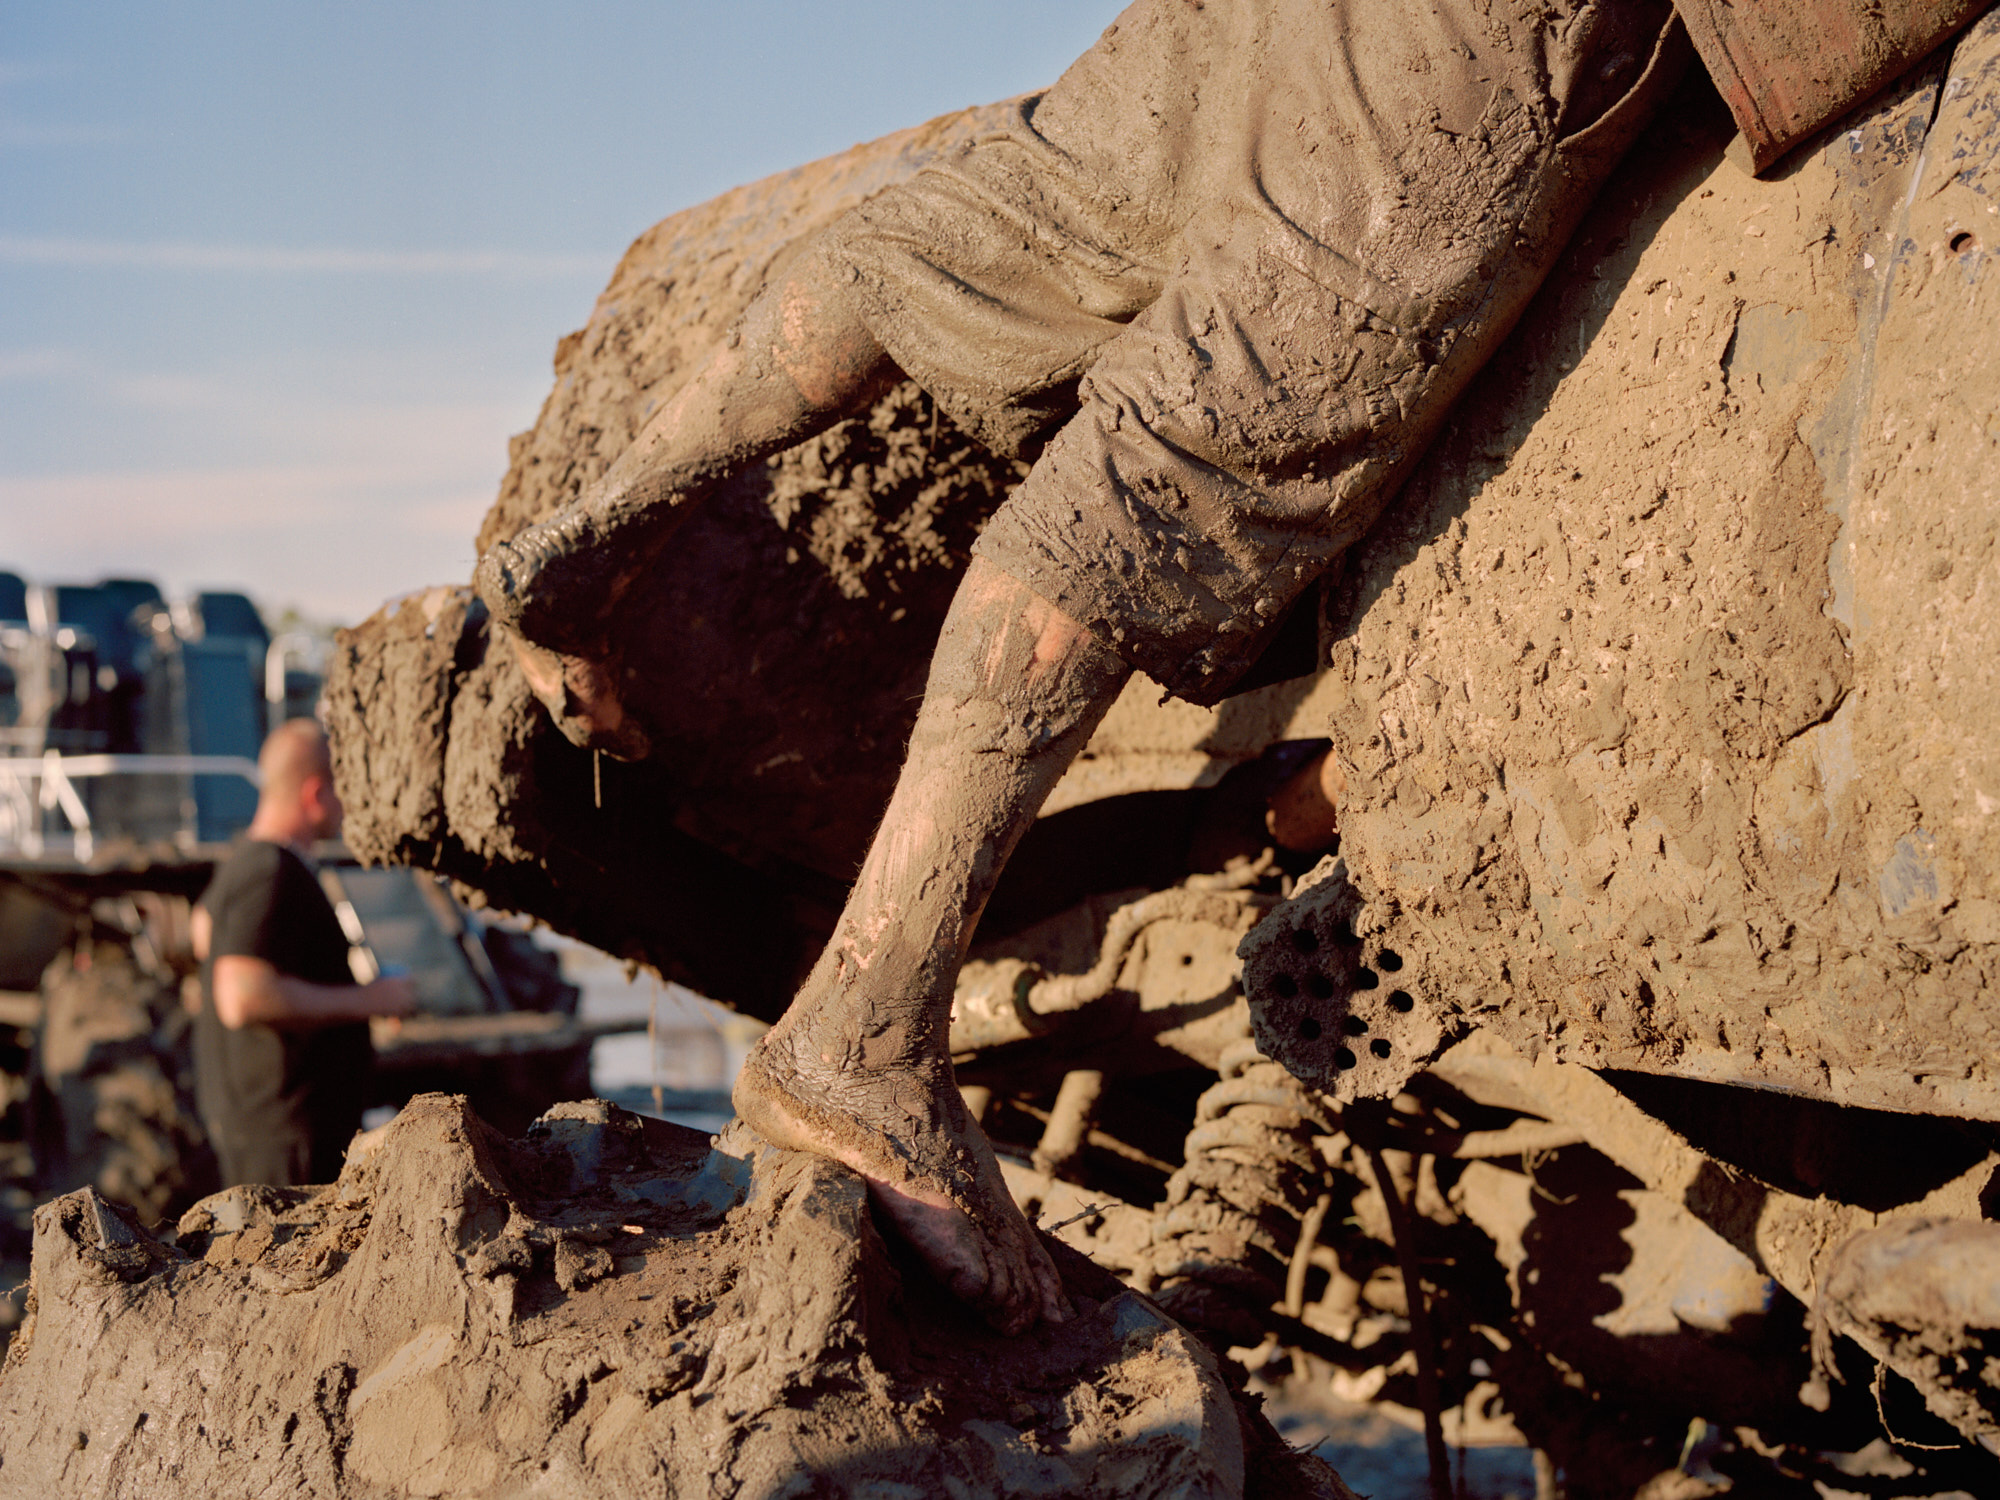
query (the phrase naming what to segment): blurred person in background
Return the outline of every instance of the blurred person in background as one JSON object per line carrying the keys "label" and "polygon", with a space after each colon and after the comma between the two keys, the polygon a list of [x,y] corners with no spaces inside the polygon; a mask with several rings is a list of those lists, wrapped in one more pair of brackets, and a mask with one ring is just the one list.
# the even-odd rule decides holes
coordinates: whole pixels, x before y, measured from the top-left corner
{"label": "blurred person in background", "polygon": [[339,834],[343,817],[324,732],[313,719],[294,719],[273,730],[259,753],[261,784],[258,808],[244,838],[220,865],[195,910],[195,950],[202,963],[202,1003],[195,1027],[194,1049],[198,1106],[218,1157],[223,1184],[304,1185],[334,1181],[365,1107],[372,1060],[369,1018],[406,1016],[414,1009],[415,989],[407,977],[386,977],[356,985],[350,970],[346,937],[319,882],[309,847]]}

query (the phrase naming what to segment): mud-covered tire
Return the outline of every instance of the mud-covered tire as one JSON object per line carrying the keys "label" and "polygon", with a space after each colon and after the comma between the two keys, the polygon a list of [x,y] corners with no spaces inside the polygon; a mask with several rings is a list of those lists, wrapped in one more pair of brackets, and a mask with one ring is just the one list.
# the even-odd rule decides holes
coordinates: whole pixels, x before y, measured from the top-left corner
{"label": "mud-covered tire", "polygon": [[215,1162],[196,1110],[192,1084],[191,1023],[181,1006],[178,984],[144,972],[127,944],[82,937],[50,966],[43,978],[44,1016],[37,1038],[31,1128],[39,1192],[44,1197],[91,1185],[112,1202],[128,1205],[150,1223],[173,1217],[218,1186]]}

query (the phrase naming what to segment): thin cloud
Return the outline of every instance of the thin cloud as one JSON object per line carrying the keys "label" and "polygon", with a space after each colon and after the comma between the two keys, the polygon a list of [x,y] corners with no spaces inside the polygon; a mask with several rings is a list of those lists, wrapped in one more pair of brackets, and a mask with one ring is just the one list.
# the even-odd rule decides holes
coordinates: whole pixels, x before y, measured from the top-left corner
{"label": "thin cloud", "polygon": [[474,560],[472,539],[492,492],[492,483],[395,463],[27,476],[0,475],[0,513],[10,518],[0,545],[0,564],[42,582],[124,575],[152,577],[172,592],[218,584],[244,588],[261,601],[283,600],[327,619],[359,620],[395,594],[469,578]]}
{"label": "thin cloud", "polygon": [[26,149],[125,144],[133,139],[131,132],[118,127],[69,124],[44,124],[0,123],[0,149]]}
{"label": "thin cloud", "polygon": [[412,476],[400,467],[295,465],[177,471],[88,472],[46,475],[0,474],[0,502],[15,516],[16,543],[32,554],[83,533],[99,544],[108,538],[124,544],[149,544],[168,537],[263,530],[339,520],[354,496],[396,492],[411,485]]}
{"label": "thin cloud", "polygon": [[[478,402],[293,404],[281,401],[265,410],[221,384],[186,393],[205,405],[212,396],[234,412],[258,447],[283,455],[277,462],[0,472],[0,512],[9,518],[0,550],[13,550],[15,567],[71,553],[77,545],[147,550],[184,545],[229,546],[256,537],[291,536],[307,558],[359,530],[382,546],[407,545],[424,554],[444,545],[469,568],[471,542],[507,463],[501,434],[519,414],[513,406]],[[170,390],[158,394],[164,405],[181,393]]]}
{"label": "thin cloud", "polygon": [[79,269],[93,268],[276,274],[338,274],[448,276],[488,276],[532,278],[604,274],[616,257],[608,254],[549,254],[501,250],[441,251],[383,251],[342,248],[207,245],[178,242],[122,242],[0,233],[0,263]]}
{"label": "thin cloud", "polygon": [[146,410],[191,412],[214,410],[235,398],[231,387],[210,377],[192,373],[178,374],[128,374],[106,382],[105,394],[121,404]]}
{"label": "thin cloud", "polygon": [[88,363],[72,351],[53,348],[0,349],[0,382],[15,381],[40,381],[77,376],[88,371]]}
{"label": "thin cloud", "polygon": [[71,76],[75,73],[74,65],[49,59],[31,60],[13,58],[0,60],[0,88],[38,79],[63,78]]}

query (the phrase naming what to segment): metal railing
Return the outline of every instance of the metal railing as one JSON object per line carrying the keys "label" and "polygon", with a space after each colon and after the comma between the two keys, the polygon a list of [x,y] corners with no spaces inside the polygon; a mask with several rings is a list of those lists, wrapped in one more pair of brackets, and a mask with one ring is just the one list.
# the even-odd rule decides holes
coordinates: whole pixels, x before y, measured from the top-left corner
{"label": "metal railing", "polygon": [[[0,854],[15,853],[31,859],[62,858],[89,861],[95,849],[98,832],[76,782],[105,778],[161,776],[231,776],[257,787],[260,779],[256,761],[238,756],[151,754],[65,754],[51,749],[38,757],[0,755]],[[192,814],[185,811],[173,836],[178,844],[195,842]],[[67,828],[49,826],[57,814]]]}

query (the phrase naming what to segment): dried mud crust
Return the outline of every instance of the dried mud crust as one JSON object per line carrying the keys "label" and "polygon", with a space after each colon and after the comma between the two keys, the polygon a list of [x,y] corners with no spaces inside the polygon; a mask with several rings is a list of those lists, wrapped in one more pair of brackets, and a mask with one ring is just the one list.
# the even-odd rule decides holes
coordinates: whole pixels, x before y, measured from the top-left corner
{"label": "dried mud crust", "polygon": [[1360,902],[1354,931],[1412,959],[1397,987],[1435,1006],[1448,1033],[1470,1021],[1581,1063],[1769,1086],[1869,1107],[2000,1118],[2000,517],[1993,409],[2000,367],[1986,329],[2000,316],[2000,15],[1988,14],[1949,56],[1829,133],[1774,181],[1755,182],[1721,160],[1730,125],[1712,100],[1687,92],[1630,155],[1503,352],[1474,382],[1401,500],[1350,562],[1329,606],[1335,684],[1329,730],[1346,776],[1342,856]]}
{"label": "dried mud crust", "polygon": [[874,1232],[860,1179],[818,1158],[765,1146],[739,1127],[711,1153],[705,1138],[591,1102],[554,1109],[519,1142],[500,1139],[450,1096],[425,1095],[355,1157],[337,1185],[309,1190],[233,1189],[191,1209],[172,1244],[154,1239],[86,1189],[37,1213],[32,1315],[0,1374],[0,1493],[288,1492],[308,1496],[774,1494],[1196,1496],[1349,1494],[1317,1460],[1295,1459],[1251,1408],[1233,1400],[1212,1353],[1150,1303],[1059,1246],[1078,1321],[1011,1340],[992,1334]]}
{"label": "dried mud crust", "polygon": [[[613,627],[629,679],[622,697],[653,741],[646,772],[673,787],[681,821],[721,847],[792,861],[844,882],[858,863],[893,781],[943,616],[977,534],[1026,467],[983,450],[911,382],[902,381],[868,412],[741,474],[697,507],[616,613]],[[814,231],[987,127],[1000,108],[967,109],[740,188],[660,222],[629,247],[583,328],[562,338],[554,354],[555,383],[532,429],[510,440],[508,473],[476,539],[480,551],[565,507],[603,474]],[[514,711],[527,693],[510,654],[486,679]],[[504,808],[523,798],[503,764],[484,769]],[[474,725],[453,725],[456,755],[469,765],[482,754]]]}
{"label": "dried mud crust", "polygon": [[2000,1388],[1993,1376],[2000,1357],[2000,1223],[1909,1220],[1854,1236],[1836,1251],[1815,1313],[1822,1345],[1826,1332],[1845,1333],[1912,1382],[1933,1414],[1990,1448],[2000,1440]]}

